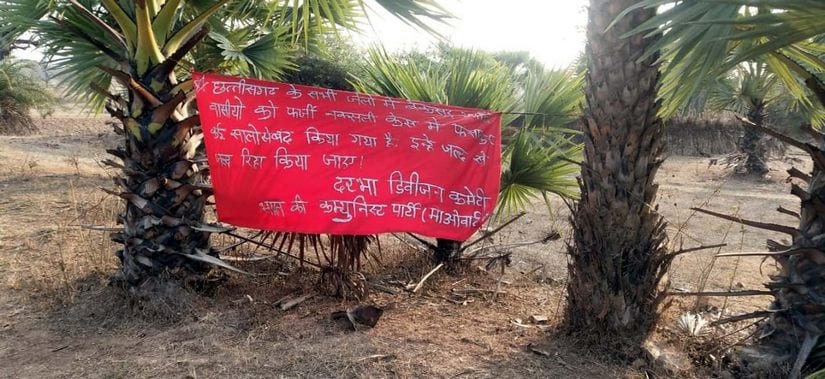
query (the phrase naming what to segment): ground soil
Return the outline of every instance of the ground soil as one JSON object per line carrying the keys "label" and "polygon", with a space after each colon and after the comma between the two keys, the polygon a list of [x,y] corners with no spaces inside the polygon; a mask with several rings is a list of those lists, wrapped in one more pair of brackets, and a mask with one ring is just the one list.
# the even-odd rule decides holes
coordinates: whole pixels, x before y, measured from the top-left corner
{"label": "ground soil", "polygon": [[[60,378],[65,377],[122,378],[143,377],[196,378],[217,377],[644,377],[657,369],[625,364],[557,331],[563,309],[566,272],[565,244],[569,241],[568,212],[562,200],[554,199],[549,210],[541,201],[523,217],[485,243],[503,245],[487,254],[512,253],[509,267],[485,267],[487,260],[472,261],[461,273],[437,272],[417,294],[372,291],[367,301],[384,307],[386,311],[375,329],[352,331],[328,318],[331,313],[358,303],[326,295],[315,271],[279,261],[236,262],[242,268],[260,275],[252,277],[232,274],[212,291],[197,294],[177,289],[151,300],[140,300],[107,283],[115,269],[114,246],[103,233],[82,226],[112,225],[121,204],[98,189],[112,187],[111,173],[99,163],[118,138],[100,119],[59,117],[41,121],[41,132],[23,137],[0,136],[0,360],[0,377]],[[712,258],[719,252],[764,251],[767,237],[780,241],[785,237],[697,213],[690,207],[700,207],[759,221],[793,224],[794,218],[774,211],[777,206],[798,210],[798,201],[790,194],[784,171],[792,165],[808,168],[811,164],[800,155],[791,154],[781,160],[772,160],[772,172],[765,178],[736,177],[729,168],[709,164],[709,158],[670,156],[659,173],[659,208],[667,220],[673,250],[724,243],[724,247],[681,255],[675,261],[669,278],[675,291],[759,289],[774,269],[771,262],[755,258]],[[769,297],[706,298],[699,301],[694,297],[676,296],[655,336],[657,343],[681,349],[695,362],[682,365],[679,376],[700,377],[713,373],[716,358],[704,358],[730,347],[717,341],[710,349],[690,349],[707,341],[680,332],[675,319],[690,309],[712,310],[706,317],[739,314],[767,306]],[[432,268],[421,253],[391,236],[382,237],[382,260],[365,266],[366,279],[396,288],[416,282]],[[301,293],[315,294],[310,299],[285,312],[275,305],[280,298]],[[519,246],[508,245],[540,240],[555,230],[563,237],[557,241]],[[547,323],[533,323],[532,315],[547,316]],[[496,296],[471,289],[495,290],[504,291]],[[711,332],[735,335],[730,328]],[[454,292],[470,289],[469,295],[459,296]]]}

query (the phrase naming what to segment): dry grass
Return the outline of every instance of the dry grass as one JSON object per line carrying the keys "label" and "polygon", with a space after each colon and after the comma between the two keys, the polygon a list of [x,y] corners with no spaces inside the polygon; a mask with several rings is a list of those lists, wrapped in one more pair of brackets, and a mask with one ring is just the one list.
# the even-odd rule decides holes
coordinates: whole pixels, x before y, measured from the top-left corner
{"label": "dry grass", "polygon": [[[227,281],[209,294],[158,285],[155,297],[140,299],[106,284],[117,263],[107,233],[85,229],[80,225],[111,225],[122,204],[97,189],[111,185],[110,175],[96,164],[96,155],[115,140],[98,119],[72,119],[43,126],[41,134],[28,137],[5,137],[0,147],[0,219],[0,373],[19,377],[308,377],[645,377],[644,369],[636,369],[557,331],[564,304],[568,210],[558,201],[549,213],[543,204],[485,244],[505,245],[542,239],[549,230],[558,230],[564,238],[554,242],[494,250],[513,253],[510,267],[481,270],[486,261],[469,261],[462,273],[435,272],[418,294],[373,292],[367,301],[387,309],[375,330],[351,332],[329,319],[330,313],[356,304],[322,294],[318,271],[278,259],[233,263],[257,276],[230,275]],[[719,167],[707,168],[707,161],[673,156],[662,171],[661,209],[670,222],[674,248],[728,242],[721,251],[758,250],[771,235],[693,213],[687,208],[698,205],[751,218],[771,217],[762,211],[779,203],[792,209],[794,199],[781,195],[781,178],[758,183],[726,175]],[[690,338],[679,331],[675,322],[684,311],[695,309],[695,298],[673,298],[654,340],[687,353],[694,367],[680,376],[704,377],[724,369],[724,353],[751,331],[742,323],[711,329],[709,334]],[[678,257],[670,276],[675,288],[721,290],[738,287],[759,288],[770,268],[753,259],[712,260],[715,249]],[[390,237],[384,237],[381,261],[365,264],[366,280],[398,288],[417,281],[432,268],[427,257]],[[764,307],[766,298],[728,300],[710,297],[702,309],[719,309],[730,315]],[[273,305],[284,296],[301,293],[318,294],[287,312]],[[496,296],[481,292],[458,297],[456,290],[499,288],[503,293]],[[550,322],[540,327],[529,322],[531,315],[546,315]],[[219,237],[213,242],[220,247],[233,242]]]}
{"label": "dry grass", "polygon": [[81,225],[108,224],[112,223],[120,203],[95,189],[88,180],[100,180],[75,175],[71,177],[59,176],[51,177],[47,182],[24,186],[17,191],[6,191],[5,203],[11,205],[4,209],[4,215],[11,223],[4,240],[10,243],[6,255],[8,269],[3,277],[8,288],[24,290],[25,294],[35,297],[43,296],[61,302],[71,302],[84,280],[93,280],[113,271],[116,263],[113,257],[114,244],[110,242],[107,236],[100,232],[82,229]]}

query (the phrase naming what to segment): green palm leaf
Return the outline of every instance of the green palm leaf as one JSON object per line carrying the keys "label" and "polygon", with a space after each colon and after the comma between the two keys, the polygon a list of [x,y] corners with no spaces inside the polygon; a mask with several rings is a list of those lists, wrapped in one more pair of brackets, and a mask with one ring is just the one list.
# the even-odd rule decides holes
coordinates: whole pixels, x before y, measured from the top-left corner
{"label": "green palm leaf", "polygon": [[439,103],[447,103],[448,101],[443,81],[432,67],[420,67],[417,62],[412,61],[401,63],[381,48],[375,48],[368,51],[368,62],[362,68],[366,73],[368,79],[356,83],[356,88],[363,92],[378,94],[386,96],[404,98]]}
{"label": "green palm leaf", "polygon": [[523,92],[523,104],[524,120],[523,125],[538,135],[551,137],[558,134],[579,133],[569,127],[579,119],[584,102],[584,94],[583,90],[584,80],[584,75],[577,75],[570,70],[546,70],[540,68],[530,70],[527,74]]}
{"label": "green palm leaf", "polygon": [[502,173],[498,214],[509,214],[529,208],[533,200],[546,193],[553,193],[563,197],[576,198],[578,194],[578,185],[575,177],[579,172],[579,166],[570,160],[580,160],[583,148],[581,144],[577,144],[567,139],[559,138],[545,147],[535,141],[536,136],[527,128],[518,132],[512,143],[506,148],[504,160],[504,169]]}
{"label": "green palm leaf", "polygon": [[426,31],[432,34],[438,35],[437,31],[425,21],[431,20],[440,23],[444,23],[453,17],[446,9],[439,5],[437,1],[433,0],[375,0],[380,6],[406,23]]}
{"label": "green palm leaf", "polygon": [[[679,2],[671,0],[643,0],[633,7],[625,11],[625,15],[637,8],[653,8],[668,5],[667,9],[643,24],[629,34],[661,34],[661,38],[645,53],[645,57],[661,52],[660,60],[666,64],[661,92],[664,102],[663,112],[665,116],[671,115],[696,94],[706,81],[721,76],[741,63],[762,57],[795,97],[802,102],[810,100],[797,75],[806,71],[813,74],[825,72],[825,65],[815,54],[823,48],[812,39],[825,33],[825,25],[821,21],[825,15],[825,3],[819,1],[727,0],[723,1],[701,0]],[[759,13],[745,7],[759,7]]]}
{"label": "green palm leaf", "polygon": [[203,71],[218,71],[234,75],[245,76],[251,76],[268,79],[279,79],[285,71],[294,68],[295,49],[288,42],[288,36],[284,28],[272,33],[260,35],[248,28],[226,33],[209,32],[209,40],[205,42],[197,52],[196,69]]}

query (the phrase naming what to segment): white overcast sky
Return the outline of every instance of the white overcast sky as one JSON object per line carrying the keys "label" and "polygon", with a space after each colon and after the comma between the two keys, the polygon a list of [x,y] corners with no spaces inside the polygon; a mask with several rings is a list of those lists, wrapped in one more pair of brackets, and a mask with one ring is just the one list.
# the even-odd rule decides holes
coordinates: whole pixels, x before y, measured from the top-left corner
{"label": "white overcast sky", "polygon": [[[516,51],[525,50],[550,67],[563,67],[572,62],[584,48],[587,15],[586,8],[587,0],[437,0],[456,17],[448,26],[437,26],[448,41],[458,46],[493,51],[507,50]],[[370,15],[371,27],[365,25],[363,34],[355,39],[364,47],[379,41],[391,50],[403,49],[413,47],[425,48],[433,44],[436,38],[403,23],[382,11]]]}
{"label": "white overcast sky", "polygon": [[[503,50],[518,51],[526,50],[549,67],[564,67],[571,63],[584,48],[584,29],[586,25],[586,0],[437,0],[456,17],[446,25],[434,25],[453,45],[490,51],[499,51]],[[370,15],[371,26],[365,25],[361,34],[353,37],[363,48],[379,42],[392,51],[416,47],[424,50],[435,43],[436,39],[427,33],[407,25],[382,10]],[[16,52],[16,56],[38,60],[41,54],[33,51]]]}

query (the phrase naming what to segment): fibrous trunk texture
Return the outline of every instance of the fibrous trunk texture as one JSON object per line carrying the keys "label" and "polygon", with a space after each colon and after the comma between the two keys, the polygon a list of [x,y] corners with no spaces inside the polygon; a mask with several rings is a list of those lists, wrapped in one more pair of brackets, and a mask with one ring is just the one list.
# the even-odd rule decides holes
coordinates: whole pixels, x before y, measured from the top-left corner
{"label": "fibrous trunk texture", "polygon": [[[762,324],[756,336],[756,344],[744,350],[743,359],[747,373],[758,375],[777,375],[797,377],[802,373],[825,368],[825,346],[821,337],[825,331],[825,153],[820,146],[825,146],[825,138],[819,135],[815,144],[798,144],[813,157],[814,167],[809,177],[796,170],[789,170],[790,175],[807,181],[807,189],[793,184],[791,192],[801,199],[799,228],[792,236],[792,245],[772,256],[778,264],[779,270],[766,285],[772,292],[774,299],[769,308],[772,312],[767,322]],[[774,242],[769,245],[781,248],[778,243]]]}
{"label": "fibrous trunk texture", "polygon": [[588,74],[586,92],[587,105],[583,119],[585,158],[581,174],[581,199],[576,205],[571,220],[574,227],[574,242],[569,250],[569,268],[567,324],[575,330],[585,331],[603,341],[614,341],[617,348],[635,349],[651,330],[657,318],[657,308],[663,297],[661,285],[672,259],[666,252],[665,223],[654,204],[657,190],[654,177],[662,162],[663,142],[663,125],[657,114],[660,105],[656,98],[659,74],[655,56],[640,62],[639,58],[655,37],[645,38],[640,34],[625,39],[623,35],[655,14],[655,9],[634,11],[609,29],[608,25],[625,9],[634,4],[635,0],[591,0],[587,33]]}
{"label": "fibrous trunk texture", "polygon": [[144,84],[136,75],[120,72],[116,74],[128,89],[128,100],[113,96],[107,107],[110,114],[121,120],[123,126],[124,144],[117,149],[108,151],[123,161],[122,177],[115,179],[120,191],[118,195],[126,201],[125,211],[117,218],[124,230],[112,234],[112,240],[123,244],[123,248],[117,251],[121,264],[120,277],[133,287],[139,286],[149,278],[162,275],[190,279],[207,272],[211,267],[203,260],[218,255],[209,246],[209,228],[204,222],[204,210],[210,190],[204,182],[205,168],[200,167],[196,156],[201,140],[194,135],[193,128],[198,122],[197,116],[187,117],[184,105],[188,99],[183,89],[174,89],[173,75],[169,75],[161,85]]}
{"label": "fibrous trunk texture", "polygon": [[[767,164],[767,150],[763,140],[764,134],[760,129],[744,126],[744,133],[742,138],[740,147],[741,151],[746,157],[740,172],[744,173],[762,175],[766,174],[769,170]],[[747,115],[749,120],[757,125],[762,126],[765,118],[764,106],[758,105],[750,110]]]}
{"label": "fibrous trunk texture", "polygon": [[[124,225],[124,232],[113,234],[113,239],[124,244],[123,248],[116,253],[122,264],[121,271],[125,280],[132,286],[140,285],[147,278],[164,274],[170,274],[181,277],[208,271],[209,266],[203,262],[192,260],[184,255],[209,254],[209,233],[195,230],[190,225],[203,225],[205,198],[200,190],[193,190],[192,183],[196,174],[187,169],[183,172],[173,172],[190,163],[181,160],[177,157],[156,157],[168,159],[151,159],[141,164],[131,158],[127,162],[127,166],[138,167],[140,171],[125,173],[126,193],[147,201],[147,205],[140,207],[142,202],[128,201],[124,213],[118,218]],[[158,186],[154,192],[147,191],[147,187]]]}

